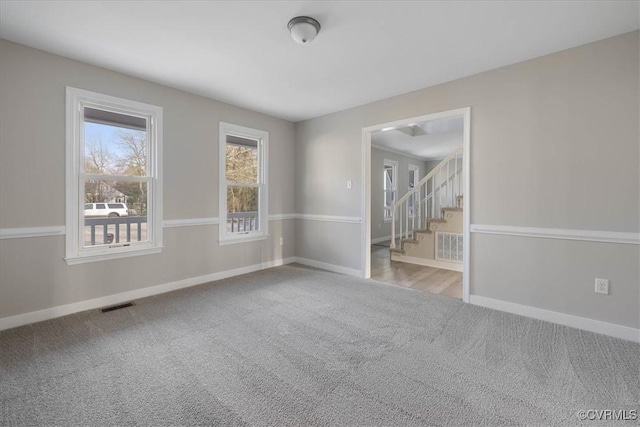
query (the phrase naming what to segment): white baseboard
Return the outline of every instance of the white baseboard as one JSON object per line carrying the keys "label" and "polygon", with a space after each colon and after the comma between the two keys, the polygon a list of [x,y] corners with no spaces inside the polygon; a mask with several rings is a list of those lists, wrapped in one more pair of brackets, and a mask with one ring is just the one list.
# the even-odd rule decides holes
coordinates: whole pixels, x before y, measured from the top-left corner
{"label": "white baseboard", "polygon": [[164,293],[223,279],[295,262],[295,257],[271,261],[230,270],[223,271],[153,286],[126,292],[46,309],[3,318],[0,319],[0,330],[8,329],[37,322],[48,320],[79,312],[117,304]]}
{"label": "white baseboard", "polygon": [[392,236],[390,235],[388,236],[386,236],[378,238],[371,239],[371,244],[379,243],[387,241],[390,241]]}
{"label": "white baseboard", "polygon": [[461,272],[463,271],[463,263],[458,263],[439,260],[421,258],[402,255],[398,256],[392,254],[391,260],[431,267],[444,269]]}
{"label": "white baseboard", "polygon": [[640,343],[640,329],[633,328],[567,314],[553,311],[494,299],[476,295],[470,295],[470,302],[471,304],[511,313],[549,322],[583,330],[602,334],[638,343]]}
{"label": "white baseboard", "polygon": [[339,273],[359,277],[363,277],[362,272],[359,270],[354,269],[327,263],[321,262],[314,260],[299,257],[295,257],[295,262],[305,265],[325,270]]}

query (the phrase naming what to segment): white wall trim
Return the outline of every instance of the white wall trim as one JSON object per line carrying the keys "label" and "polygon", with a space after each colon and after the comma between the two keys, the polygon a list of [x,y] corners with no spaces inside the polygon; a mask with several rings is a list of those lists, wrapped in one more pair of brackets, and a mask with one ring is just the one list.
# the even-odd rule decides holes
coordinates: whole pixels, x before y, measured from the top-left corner
{"label": "white wall trim", "polygon": [[[628,232],[619,232],[592,230],[581,230],[546,228],[525,227],[494,225],[471,224],[471,233],[517,236],[569,240],[573,240],[599,242],[640,245],[640,233]],[[41,227],[0,228],[0,240],[7,239],[58,236],[65,235],[65,226],[45,226]],[[269,214],[269,221],[297,219],[334,222],[361,223],[362,219],[358,217],[332,216],[328,215],[299,214]],[[168,228],[190,226],[213,225],[219,224],[219,219],[215,217],[203,218],[175,219],[163,220],[163,227]],[[390,235],[380,238],[372,239],[370,243],[378,243],[390,239]]]}
{"label": "white wall trim", "polygon": [[216,217],[210,217],[208,218],[201,218],[179,219],[166,220],[162,223],[165,228],[180,227],[189,226],[212,225],[216,225],[219,223],[219,219]]}
{"label": "white wall trim", "polygon": [[268,220],[271,221],[285,220],[296,219],[297,215],[294,213],[289,213],[287,214],[273,214],[268,216]]}
{"label": "white wall trim", "polygon": [[363,219],[359,217],[339,216],[326,215],[304,214],[297,214],[295,218],[302,220],[308,220],[321,221],[332,222],[355,223],[361,223]]}
{"label": "white wall trim", "polygon": [[0,239],[28,238],[33,237],[61,236],[65,235],[65,226],[44,226],[42,227],[32,227],[10,228],[6,228],[0,229]]}
{"label": "white wall trim", "polygon": [[164,293],[223,279],[295,262],[295,258],[291,257],[238,268],[180,280],[126,292],[50,308],[38,311],[7,317],[0,319],[0,331],[24,325],[47,320],[83,311],[95,309]]}
{"label": "white wall trim", "polygon": [[269,239],[269,235],[244,235],[240,234],[232,238],[224,239],[218,239],[218,245],[223,246],[237,244],[247,243],[265,240]]}
{"label": "white wall trim", "polygon": [[[164,228],[190,226],[211,225],[215,225],[219,224],[219,217],[210,217],[208,218],[200,218],[182,219],[164,220]],[[268,218],[269,221],[273,221],[294,219],[298,216],[292,212],[288,214],[277,214],[269,215]]]}
{"label": "white wall trim", "polygon": [[371,240],[371,244],[379,243],[392,240],[391,239],[391,235],[387,236],[385,236],[377,238],[372,238]]}
{"label": "white wall trim", "polygon": [[65,258],[67,265],[73,265],[96,262],[132,257],[155,254],[160,253],[163,249],[163,247],[149,247],[141,249],[133,248],[122,246],[120,251],[110,253],[103,251],[97,252],[93,254],[80,256],[69,258]]}
{"label": "white wall trim", "polygon": [[403,255],[399,256],[391,254],[391,260],[396,261],[437,268],[450,270],[454,271],[463,272],[463,264],[459,263],[442,260],[428,259],[416,257],[412,257]]}
{"label": "white wall trim", "polygon": [[[9,228],[0,229],[0,239],[8,239],[38,237],[57,236],[64,236],[66,232],[64,224],[60,226],[31,227]],[[274,221],[298,219],[334,222],[355,223],[361,223],[361,218],[357,217],[306,214],[305,214],[285,213],[287,214],[275,214],[267,216],[269,221]],[[167,228],[208,225],[219,225],[219,217],[206,217],[204,218],[170,219],[163,221],[163,228]]]}
{"label": "white wall trim", "polygon": [[640,245],[640,233],[628,232],[617,232],[607,231],[545,228],[493,225],[471,224],[471,231],[474,233],[503,235],[555,239],[600,242],[624,244]]}
{"label": "white wall trim", "polygon": [[322,262],[305,258],[295,257],[295,262],[304,265],[321,269],[334,272],[348,275],[357,277],[361,277],[361,271],[359,270],[337,265]]}
{"label": "white wall trim", "polygon": [[606,335],[638,343],[640,343],[640,329],[633,328],[620,325],[562,313],[544,309],[494,299],[476,295],[470,295],[470,302],[471,304],[545,321],[587,331]]}

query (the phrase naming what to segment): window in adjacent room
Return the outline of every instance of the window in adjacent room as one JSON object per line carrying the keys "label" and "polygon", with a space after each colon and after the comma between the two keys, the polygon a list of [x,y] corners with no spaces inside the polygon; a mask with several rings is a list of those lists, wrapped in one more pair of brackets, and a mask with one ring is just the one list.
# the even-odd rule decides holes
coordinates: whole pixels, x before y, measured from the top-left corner
{"label": "window in adjacent room", "polygon": [[67,87],[67,168],[66,191],[66,262],[72,264],[160,252],[162,246],[162,183],[161,178],[162,108],[155,106],[74,88]]}
{"label": "window in adjacent room", "polygon": [[253,129],[232,124],[220,122],[220,209],[219,238],[220,244],[225,244],[263,239],[267,238],[268,210],[267,161],[268,139],[268,132]]}
{"label": "window in adjacent room", "polygon": [[384,159],[384,182],[383,186],[384,196],[384,221],[391,221],[392,217],[392,207],[393,203],[396,199],[397,193],[396,187],[397,177],[397,169],[398,163],[392,160]]}

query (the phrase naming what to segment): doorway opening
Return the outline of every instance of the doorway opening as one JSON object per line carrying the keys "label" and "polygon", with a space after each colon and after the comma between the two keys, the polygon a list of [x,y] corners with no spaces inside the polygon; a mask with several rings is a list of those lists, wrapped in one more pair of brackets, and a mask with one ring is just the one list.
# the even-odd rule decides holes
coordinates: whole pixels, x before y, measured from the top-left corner
{"label": "doorway opening", "polygon": [[390,277],[401,285],[460,298],[468,303],[470,290],[469,264],[470,256],[470,107],[456,109],[362,128],[362,151],[364,191],[362,201],[362,276],[366,278],[372,278]]}

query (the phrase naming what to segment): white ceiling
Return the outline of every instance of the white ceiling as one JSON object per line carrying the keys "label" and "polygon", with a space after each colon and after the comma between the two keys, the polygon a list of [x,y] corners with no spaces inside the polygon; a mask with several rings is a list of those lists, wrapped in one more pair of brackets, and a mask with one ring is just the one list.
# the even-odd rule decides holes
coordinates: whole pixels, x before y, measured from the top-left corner
{"label": "white ceiling", "polygon": [[[282,2],[78,1],[1,1],[0,6],[0,37],[19,43],[293,121],[299,121],[371,102],[638,29],[640,20],[638,1],[540,1],[334,2]],[[287,26],[289,18],[307,14],[320,21],[323,30],[310,45],[297,45],[289,36]]]}
{"label": "white ceiling", "polygon": [[386,130],[372,133],[371,137],[372,145],[379,148],[406,154],[426,160],[441,160],[451,153],[455,148],[463,144],[463,128],[464,124],[462,116],[413,124],[409,126]]}

